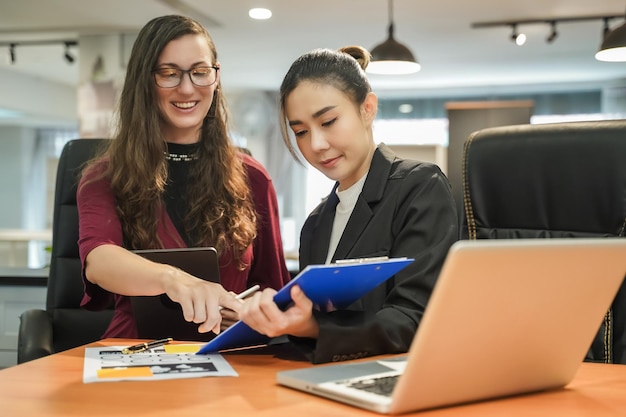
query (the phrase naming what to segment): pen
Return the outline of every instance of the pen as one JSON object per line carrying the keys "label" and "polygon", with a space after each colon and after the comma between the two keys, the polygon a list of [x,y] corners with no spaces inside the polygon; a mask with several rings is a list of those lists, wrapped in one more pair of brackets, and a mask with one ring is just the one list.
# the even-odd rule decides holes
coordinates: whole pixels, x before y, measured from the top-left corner
{"label": "pen", "polygon": [[[242,300],[247,297],[251,295],[260,289],[260,285],[257,284],[247,289],[240,293],[235,296],[235,299]],[[221,306],[219,306],[219,310],[221,310],[224,308]]]}
{"label": "pen", "polygon": [[260,284],[259,286],[258,284],[251,287],[235,296],[235,298],[240,300],[244,299],[250,295],[251,295],[260,289]]}
{"label": "pen", "polygon": [[142,352],[146,350],[164,345],[169,343],[174,340],[171,338],[162,339],[149,342],[145,342],[122,349],[122,354],[130,354]]}

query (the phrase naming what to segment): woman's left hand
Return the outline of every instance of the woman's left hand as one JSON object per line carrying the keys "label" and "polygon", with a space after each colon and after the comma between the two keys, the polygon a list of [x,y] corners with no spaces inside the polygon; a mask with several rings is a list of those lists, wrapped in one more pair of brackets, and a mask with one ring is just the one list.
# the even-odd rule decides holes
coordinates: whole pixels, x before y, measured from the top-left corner
{"label": "woman's left hand", "polygon": [[319,326],[312,314],[313,303],[302,291],[299,286],[295,285],[291,288],[290,294],[294,303],[285,311],[280,310],[273,300],[276,291],[272,289],[267,289],[246,300],[239,311],[239,316],[245,323],[258,332],[270,337],[277,337],[286,334],[301,337],[317,338],[319,331]]}

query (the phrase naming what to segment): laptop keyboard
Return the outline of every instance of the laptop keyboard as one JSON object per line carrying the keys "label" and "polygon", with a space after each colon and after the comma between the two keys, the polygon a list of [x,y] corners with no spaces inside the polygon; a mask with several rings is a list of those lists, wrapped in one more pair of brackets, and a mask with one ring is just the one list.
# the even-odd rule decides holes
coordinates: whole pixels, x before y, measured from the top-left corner
{"label": "laptop keyboard", "polygon": [[392,375],[394,376],[389,376],[374,378],[367,379],[354,382],[348,382],[345,384],[349,387],[374,393],[379,395],[386,396],[391,396],[392,393],[400,375]]}

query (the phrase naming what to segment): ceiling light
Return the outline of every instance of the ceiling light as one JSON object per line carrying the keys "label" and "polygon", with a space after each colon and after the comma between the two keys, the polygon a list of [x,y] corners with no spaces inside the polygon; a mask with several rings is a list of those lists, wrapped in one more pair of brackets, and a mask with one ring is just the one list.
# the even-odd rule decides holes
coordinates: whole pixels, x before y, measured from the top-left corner
{"label": "ceiling light", "polygon": [[610,15],[590,15],[559,17],[521,19],[471,23],[472,28],[484,28],[504,26],[511,27],[513,31],[510,38],[519,45],[522,45],[526,39],[525,35],[517,33],[517,25],[539,24],[543,25],[550,24],[552,30],[546,39],[548,43],[554,42],[558,35],[556,28],[557,23],[568,23],[585,21],[600,20],[604,21],[603,41],[599,51],[596,55],[596,59],[603,61],[622,61],[626,62],[626,23],[611,31],[609,29],[609,21],[618,18],[624,18],[625,14],[614,14]]}
{"label": "ceiling light", "polygon": [[73,55],[72,56],[69,50],[69,43],[66,42],[65,44],[65,48],[64,57],[66,61],[70,64],[74,63],[75,59]]}
{"label": "ceiling light", "polygon": [[557,38],[558,34],[556,28],[556,21],[552,21],[550,22],[551,26],[551,31],[546,40],[549,43],[551,43]]}
{"label": "ceiling light", "polygon": [[0,42],[0,47],[9,47],[9,52],[7,58],[10,64],[16,64],[16,48],[26,46],[40,46],[62,44],[65,46],[64,55],[65,60],[69,63],[75,62],[75,57],[70,52],[69,48],[73,46],[78,46],[78,41],[74,40],[51,40],[48,39],[44,40],[28,40],[20,41]]}
{"label": "ceiling light", "polygon": [[610,31],[609,18],[606,17],[603,19],[604,21],[602,36],[602,39],[604,39]]}
{"label": "ceiling light", "polygon": [[9,61],[11,65],[15,64],[16,60],[15,49],[15,44],[10,44],[9,49]]}
{"label": "ceiling light", "polygon": [[249,17],[253,19],[260,20],[266,20],[272,17],[272,13],[271,10],[264,8],[253,8],[249,10]]}
{"label": "ceiling light", "polygon": [[607,31],[607,24],[605,20],[605,34],[599,50],[594,57],[599,61],[616,62],[626,62],[626,22],[613,30]]}
{"label": "ceiling light", "polygon": [[520,46],[524,44],[526,40],[526,35],[523,33],[518,33],[517,28],[517,24],[512,24],[512,29],[511,40],[515,42],[518,46]]}
{"label": "ceiling light", "polygon": [[408,48],[394,39],[393,7],[392,0],[389,0],[389,21],[388,36],[387,40],[373,48],[371,52],[372,57],[372,61],[367,67],[367,72],[375,74],[395,75],[416,73],[422,68]]}

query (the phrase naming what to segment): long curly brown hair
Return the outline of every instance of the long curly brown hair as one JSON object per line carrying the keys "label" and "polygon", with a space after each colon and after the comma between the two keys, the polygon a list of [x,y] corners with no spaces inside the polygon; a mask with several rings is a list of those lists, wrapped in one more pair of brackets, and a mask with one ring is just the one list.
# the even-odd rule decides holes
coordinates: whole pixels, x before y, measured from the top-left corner
{"label": "long curly brown hair", "polygon": [[[217,52],[213,41],[208,32],[194,20],[183,16],[169,15],[153,19],[143,27],[134,43],[119,104],[118,128],[103,157],[109,165],[102,175],[109,180],[116,199],[117,211],[122,223],[125,243],[130,249],[147,248],[159,248],[163,246],[157,235],[157,220],[159,211],[165,209],[162,199],[168,175],[166,156],[167,146],[160,128],[161,118],[156,95],[156,86],[151,71],[155,68],[162,50],[171,41],[188,34],[204,36],[215,60],[217,60]],[[218,83],[212,104],[201,128],[198,153],[198,163],[194,163],[187,186],[189,208],[184,220],[185,229],[193,236],[200,236],[196,246],[215,246],[221,254],[226,248],[233,248],[235,259],[241,261],[241,256],[256,236],[257,215],[253,206],[244,166],[228,135],[228,120],[225,99]]]}

